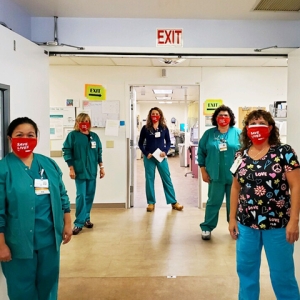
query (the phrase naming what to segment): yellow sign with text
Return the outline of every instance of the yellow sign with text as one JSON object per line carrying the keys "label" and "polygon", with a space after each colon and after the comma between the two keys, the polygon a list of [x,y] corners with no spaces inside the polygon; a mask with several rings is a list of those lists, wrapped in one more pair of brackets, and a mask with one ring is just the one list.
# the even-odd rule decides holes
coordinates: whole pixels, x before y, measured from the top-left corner
{"label": "yellow sign with text", "polygon": [[102,85],[86,84],[85,85],[85,96],[88,100],[93,101],[101,101],[106,100],[106,90]]}
{"label": "yellow sign with text", "polygon": [[223,100],[221,99],[207,99],[204,103],[203,114],[206,116],[211,116],[217,108],[223,104]]}

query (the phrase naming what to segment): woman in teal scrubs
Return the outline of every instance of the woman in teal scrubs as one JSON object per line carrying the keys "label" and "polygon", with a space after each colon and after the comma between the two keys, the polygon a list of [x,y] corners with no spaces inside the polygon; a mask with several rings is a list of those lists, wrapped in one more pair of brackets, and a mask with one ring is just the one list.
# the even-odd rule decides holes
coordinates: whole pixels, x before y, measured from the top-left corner
{"label": "woman in teal scrubs", "polygon": [[0,162],[0,259],[3,271],[7,284],[8,295],[11,300],[29,299],[34,300],[53,300],[57,299],[59,272],[60,248],[61,243],[65,244],[70,241],[72,234],[69,199],[62,180],[62,174],[57,164],[52,159],[40,154],[32,153],[37,144],[38,129],[36,123],[27,117],[23,117],[13,120],[7,130],[7,135],[11,144],[12,152],[5,156]]}
{"label": "woman in teal scrubs", "polygon": [[241,132],[239,128],[234,127],[235,123],[235,117],[232,111],[229,107],[222,105],[216,109],[211,118],[213,127],[205,131],[199,142],[198,149],[198,162],[201,172],[202,180],[208,184],[208,199],[206,205],[204,222],[200,224],[203,240],[210,240],[211,236],[211,231],[217,226],[219,213],[225,194],[226,198],[227,221],[229,221],[230,201],[230,193],[232,181],[232,176],[230,169],[233,163],[235,153],[240,147],[239,137]]}
{"label": "woman in teal scrubs", "polygon": [[90,220],[90,213],[94,199],[96,188],[96,181],[98,165],[100,169],[100,179],[104,177],[105,173],[102,158],[102,145],[98,135],[90,130],[91,122],[89,115],[85,113],[80,113],[76,119],[73,131],[69,133],[63,145],[63,156],[69,167],[70,171],[70,178],[75,179],[76,189],[76,212],[75,214],[76,218],[74,222],[73,235],[77,235],[81,231],[83,227],[92,228],[94,224]]}

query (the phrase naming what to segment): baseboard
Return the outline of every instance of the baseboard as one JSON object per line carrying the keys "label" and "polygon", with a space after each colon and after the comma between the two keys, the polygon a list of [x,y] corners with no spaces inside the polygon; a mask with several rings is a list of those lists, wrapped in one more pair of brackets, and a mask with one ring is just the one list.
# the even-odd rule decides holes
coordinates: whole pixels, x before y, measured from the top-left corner
{"label": "baseboard", "polygon": [[[93,206],[93,208],[125,208],[125,203],[94,203]],[[75,209],[75,204],[71,204],[71,209]]]}

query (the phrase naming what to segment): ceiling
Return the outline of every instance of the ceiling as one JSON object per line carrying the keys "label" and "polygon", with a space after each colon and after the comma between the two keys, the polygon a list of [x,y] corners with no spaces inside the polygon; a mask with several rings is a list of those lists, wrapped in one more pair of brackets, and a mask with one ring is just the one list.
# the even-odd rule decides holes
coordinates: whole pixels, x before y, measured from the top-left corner
{"label": "ceiling", "polygon": [[[165,0],[91,0],[87,1],[83,0],[49,0],[45,1],[37,0],[11,0],[27,10],[32,15],[39,17],[51,17],[56,16],[60,17],[93,18],[147,18],[170,19],[191,19],[246,20],[300,20],[300,16],[299,12],[288,12],[254,11],[254,9],[261,0]],[[281,4],[291,2],[291,0],[280,0]],[[293,0],[295,2],[299,2],[299,0]]]}
{"label": "ceiling", "polygon": [[[97,18],[146,18],[169,19],[181,19],[250,20],[300,20],[300,16],[299,12],[288,12],[254,11],[260,0],[152,0],[90,0],[87,2],[83,0],[49,0],[45,1],[37,0],[11,0],[21,6],[32,15],[38,17],[51,17],[56,16],[60,17]],[[95,66],[119,66],[168,67],[273,67],[287,67],[287,57],[200,57],[190,58],[186,59],[179,64],[172,65],[162,62],[162,58],[148,57],[113,57],[108,55],[99,57],[57,56],[49,57],[50,65]],[[185,87],[177,86],[167,87],[173,89],[172,100],[173,103],[183,103],[183,101],[196,101],[199,97],[198,86],[189,86]],[[153,86],[146,86],[144,87],[136,87],[137,95],[137,101],[144,102],[148,101],[157,102],[153,93]],[[280,50],[281,53],[287,53],[293,49]],[[290,1],[292,0],[282,0],[281,3]],[[266,51],[272,54],[272,49]],[[278,53],[275,48],[273,53]]]}

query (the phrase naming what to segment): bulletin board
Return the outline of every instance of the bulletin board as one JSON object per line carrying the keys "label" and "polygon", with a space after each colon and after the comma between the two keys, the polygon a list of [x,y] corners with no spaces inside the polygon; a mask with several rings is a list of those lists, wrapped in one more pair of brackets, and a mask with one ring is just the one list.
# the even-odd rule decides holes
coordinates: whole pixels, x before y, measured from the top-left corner
{"label": "bulletin board", "polygon": [[266,108],[264,107],[239,107],[239,116],[238,118],[239,122],[238,127],[241,129],[243,129],[244,125],[244,120],[245,118],[251,111],[260,109],[262,110],[266,110]]}
{"label": "bulletin board", "polygon": [[91,126],[94,127],[105,127],[106,123],[106,120],[119,120],[120,106],[120,101],[116,100],[102,101],[101,102],[89,101],[84,100],[83,103],[83,109],[76,109],[76,113],[77,115],[82,112],[85,112],[89,114],[91,119]]}

